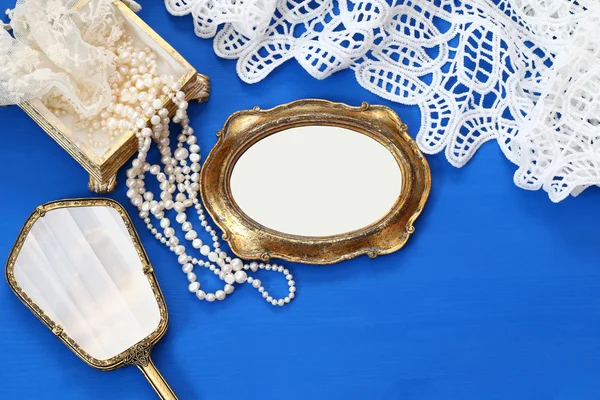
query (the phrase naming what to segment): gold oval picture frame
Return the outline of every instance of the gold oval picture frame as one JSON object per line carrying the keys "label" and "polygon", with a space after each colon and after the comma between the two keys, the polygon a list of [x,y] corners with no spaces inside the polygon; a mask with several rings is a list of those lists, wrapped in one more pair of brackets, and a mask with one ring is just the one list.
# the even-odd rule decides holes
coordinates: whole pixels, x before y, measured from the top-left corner
{"label": "gold oval picture frame", "polygon": [[[237,112],[230,116],[221,130],[217,132],[218,141],[206,159],[201,172],[201,196],[208,212],[223,232],[223,239],[227,241],[235,254],[244,259],[259,259],[266,262],[273,258],[303,263],[318,264],[330,264],[365,254],[372,258],[400,250],[414,231],[414,222],[421,213],[429,195],[431,184],[430,170],[427,162],[415,142],[407,133],[407,127],[392,109],[382,106],[373,106],[363,102],[359,108],[323,100],[300,100],[267,110],[258,108]],[[384,217],[363,228],[338,235],[323,237],[297,236],[276,231],[260,224],[245,214],[233,198],[230,181],[234,166],[243,154],[257,142],[269,136],[288,129],[303,126],[329,126],[345,128],[365,135],[377,141],[389,151],[397,162],[402,175],[401,192],[394,205]]]}

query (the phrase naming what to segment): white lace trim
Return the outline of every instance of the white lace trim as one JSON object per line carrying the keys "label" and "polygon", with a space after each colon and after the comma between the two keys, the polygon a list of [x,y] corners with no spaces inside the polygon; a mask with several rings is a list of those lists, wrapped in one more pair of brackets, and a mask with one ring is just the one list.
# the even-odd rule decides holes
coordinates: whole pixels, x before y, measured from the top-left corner
{"label": "white lace trim", "polygon": [[592,185],[600,185],[600,129],[597,118],[600,114],[599,27],[600,3],[596,0],[420,0],[358,0],[354,2],[322,0],[164,0],[168,11],[174,15],[193,15],[195,34],[204,38],[214,37],[214,51],[222,58],[237,59],[237,73],[244,82],[258,82],[287,60],[294,58],[315,78],[323,79],[342,69],[351,68],[361,86],[382,97],[399,103],[420,106],[423,121],[416,140],[425,153],[437,153],[443,150],[452,166],[464,166],[484,142],[495,138],[506,156],[520,167],[513,178],[519,187],[535,190],[543,187],[553,201],[559,201]]}
{"label": "white lace trim", "polygon": [[[63,94],[72,104],[80,116],[85,117],[96,114],[112,102],[112,91],[108,79],[115,71],[113,60],[114,54],[109,50],[123,33],[120,18],[111,0],[96,0],[88,2],[79,9],[79,0],[18,0],[15,8],[9,11],[10,23],[0,30],[0,105],[16,104],[35,98],[40,98],[54,90]],[[137,7],[135,1],[127,1],[133,8]]]}

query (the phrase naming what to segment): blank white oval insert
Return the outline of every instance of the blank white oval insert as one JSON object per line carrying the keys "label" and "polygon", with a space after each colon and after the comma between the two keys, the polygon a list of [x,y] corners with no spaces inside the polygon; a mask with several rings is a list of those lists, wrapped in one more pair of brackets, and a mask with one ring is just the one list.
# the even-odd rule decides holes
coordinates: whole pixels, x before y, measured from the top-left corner
{"label": "blank white oval insert", "polygon": [[244,213],[258,223],[273,230],[292,235],[318,237],[338,235],[363,228],[379,220],[389,212],[401,193],[402,178],[399,166],[392,154],[380,143],[363,134],[345,128],[322,126],[307,126],[288,129],[269,136],[250,147],[240,158],[234,167],[230,183],[233,198]]}

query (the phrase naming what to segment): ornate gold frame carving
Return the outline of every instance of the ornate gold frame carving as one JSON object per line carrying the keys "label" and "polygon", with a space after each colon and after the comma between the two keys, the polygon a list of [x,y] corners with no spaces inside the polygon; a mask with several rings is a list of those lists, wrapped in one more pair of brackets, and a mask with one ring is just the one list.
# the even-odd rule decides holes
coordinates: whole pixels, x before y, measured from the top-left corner
{"label": "ornate gold frame carving", "polygon": [[[39,99],[35,99],[18,104],[35,122],[81,165],[90,173],[88,186],[89,190],[98,193],[106,193],[111,192],[115,189],[117,172],[138,149],[138,141],[133,131],[128,132],[113,143],[111,147],[101,157],[86,144],[76,139],[58,117],[53,114]],[[209,77],[199,73],[172,47],[153,30],[126,5],[120,1],[114,1],[115,5],[125,18],[130,20],[163,49],[184,68],[185,72],[179,81],[187,95],[188,101],[195,100],[202,102],[207,101],[210,91]],[[172,114],[177,110],[171,99],[164,104]]]}
{"label": "ornate gold frame carving", "polygon": [[[322,100],[298,100],[269,110],[257,108],[238,112],[229,117],[222,129],[217,132],[218,141],[206,160],[201,172],[202,180],[201,193],[204,204],[213,219],[224,232],[223,237],[238,256],[247,259],[260,259],[266,262],[272,258],[279,258],[295,262],[318,264],[329,264],[367,254],[372,258],[399,250],[414,231],[413,223],[421,212],[430,192],[431,178],[428,164],[415,142],[407,133],[407,127],[393,110],[383,106],[371,106],[364,102],[359,108]],[[275,231],[261,225],[246,215],[235,202],[231,193],[230,180],[234,165],[244,152],[261,139],[286,129],[308,125],[337,126],[356,131],[375,139],[389,150],[397,160],[403,177],[401,194],[389,213],[378,221],[360,230],[340,235],[319,238],[290,235]]]}
{"label": "ornate gold frame carving", "polygon": [[[15,244],[10,252],[5,271],[8,284],[19,299],[63,342],[80,358],[91,366],[106,371],[113,370],[128,364],[137,366],[143,373],[162,399],[176,399],[174,394],[162,377],[150,358],[151,348],[165,335],[168,324],[168,314],[166,304],[152,267],[131,220],[124,208],[114,200],[99,198],[91,198],[89,199],[76,199],[55,201],[39,206],[30,216],[21,230]],[[34,224],[48,212],[55,209],[70,207],[87,207],[89,206],[106,206],[115,209],[123,219],[143,266],[143,272],[146,276],[156,299],[159,308],[160,320],[158,327],[147,337],[125,351],[107,360],[100,360],[91,356],[84,350],[27,295],[15,279],[14,270],[15,263],[22,248],[26,238]]]}

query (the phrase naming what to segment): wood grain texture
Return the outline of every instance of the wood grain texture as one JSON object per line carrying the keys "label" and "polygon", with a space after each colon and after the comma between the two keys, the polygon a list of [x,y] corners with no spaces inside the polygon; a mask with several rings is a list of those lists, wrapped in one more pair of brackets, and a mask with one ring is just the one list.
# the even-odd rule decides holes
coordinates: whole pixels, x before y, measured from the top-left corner
{"label": "wood grain texture", "polygon": [[[465,169],[451,168],[442,156],[428,157],[434,183],[427,207],[419,219],[417,230],[403,251],[371,260],[367,256],[327,267],[285,264],[293,269],[299,295],[289,307],[276,308],[269,305],[249,287],[240,288],[223,304],[200,302],[187,291],[187,282],[172,254],[153,239],[139,220],[134,221],[155,270],[170,312],[169,331],[153,351],[153,358],[180,399],[343,400],[597,400],[600,396],[600,265],[598,253],[600,189],[591,188],[578,198],[552,205],[544,193],[530,193],[514,187],[511,178],[515,170],[493,143],[486,143]],[[407,124],[413,138],[419,129],[419,110],[383,101],[359,87],[350,71],[343,71],[323,81],[314,80],[294,62],[282,66],[261,83],[247,86],[235,76],[235,62],[215,58],[211,42],[194,37],[191,18],[169,17],[161,2],[146,1],[140,16],[200,71],[211,78],[212,94],[207,104],[190,104],[189,112],[205,158],[216,141],[215,134],[232,112],[257,106],[267,108],[302,98],[322,98],[358,106],[363,101],[392,107]],[[0,284],[0,389],[1,399],[120,400],[156,399],[154,391],[134,367],[103,373],[86,366],[24,307],[5,284]],[[37,205],[60,198],[87,196],[85,171],[17,107],[0,110],[3,126],[0,154],[3,164],[0,230],[0,253],[6,257],[25,219]],[[265,274],[259,276],[272,293],[284,293],[283,283]],[[134,216],[134,209],[126,202],[125,187],[119,186],[113,196]],[[206,289],[217,289],[216,277],[198,273]],[[14,0],[0,0],[5,9],[14,5]],[[258,194],[276,196],[275,187]],[[126,181],[122,169],[118,181]]]}

